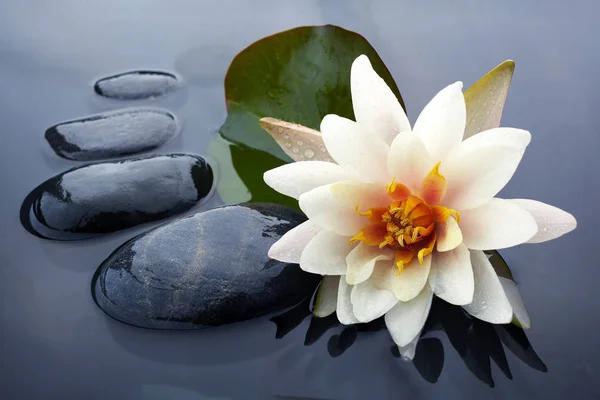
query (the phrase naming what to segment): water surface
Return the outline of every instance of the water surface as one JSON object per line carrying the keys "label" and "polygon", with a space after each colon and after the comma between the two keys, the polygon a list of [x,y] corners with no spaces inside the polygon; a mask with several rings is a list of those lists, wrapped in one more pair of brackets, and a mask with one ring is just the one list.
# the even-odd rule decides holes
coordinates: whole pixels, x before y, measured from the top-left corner
{"label": "water surface", "polygon": [[[592,398],[600,396],[600,348],[597,337],[600,309],[597,286],[600,277],[595,240],[600,217],[597,211],[600,138],[599,87],[600,44],[596,18],[600,9],[596,1],[496,2],[415,2],[335,0],[284,1],[152,2],[139,0],[91,2],[29,0],[0,3],[0,118],[1,124],[0,171],[1,192],[0,225],[0,397],[7,399],[200,399],[531,398]],[[56,122],[123,107],[123,102],[98,97],[93,90],[95,80],[119,71],[150,69],[180,73],[188,84],[184,99],[164,96],[154,99],[152,105],[173,110],[184,123],[180,136],[151,154],[181,152],[202,154],[226,115],[222,83],[229,62],[241,49],[260,37],[299,25],[331,23],[362,33],[375,47],[391,71],[403,95],[411,121],[438,90],[456,80],[463,80],[467,87],[504,59],[513,58],[517,65],[502,124],[531,130],[533,140],[513,181],[502,191],[501,196],[535,198],[572,212],[580,222],[577,231],[558,241],[502,251],[512,268],[534,324],[527,336],[550,370],[544,375],[507,354],[514,379],[509,380],[492,364],[496,387],[492,390],[472,374],[442,335],[445,354],[443,371],[436,385],[426,382],[412,365],[390,356],[391,341],[384,330],[360,336],[340,357],[329,357],[326,336],[310,347],[303,346],[308,319],[281,340],[275,340],[275,324],[265,319],[198,332],[157,332],[133,328],[111,320],[92,301],[89,283],[97,266],[121,243],[157,224],[149,224],[101,238],[77,243],[56,243],[33,237],[20,226],[18,212],[22,200],[39,182],[81,163],[61,159],[43,150],[43,131]],[[190,213],[221,204],[217,195]]]}

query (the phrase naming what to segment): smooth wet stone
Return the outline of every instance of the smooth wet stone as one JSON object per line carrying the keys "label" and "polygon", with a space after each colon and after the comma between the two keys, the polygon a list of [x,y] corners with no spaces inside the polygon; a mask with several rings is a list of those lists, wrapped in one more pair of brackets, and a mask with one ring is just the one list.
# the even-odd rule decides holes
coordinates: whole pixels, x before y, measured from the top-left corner
{"label": "smooth wet stone", "polygon": [[320,280],[320,276],[306,273],[299,266],[270,259],[266,254],[271,245],[285,233],[305,220],[301,213],[279,205],[264,203],[245,203],[247,204],[220,207],[160,226],[125,243],[106,259],[97,270],[92,281],[92,293],[97,305],[110,316],[122,322],[139,327],[159,329],[193,329],[242,321],[292,306],[311,296]]}
{"label": "smooth wet stone", "polygon": [[146,99],[164,95],[172,91],[176,90],[179,85],[179,79],[173,74],[160,71],[155,71],[140,70],[121,73],[106,77],[99,80],[94,84],[94,91],[99,95],[113,99],[126,100],[135,100]]}
{"label": "smooth wet stone", "polygon": [[21,220],[25,228],[32,233],[42,237],[61,240],[77,240],[91,235],[111,232],[167,217],[188,210],[209,194],[214,179],[212,169],[204,159],[196,155],[175,154],[135,158],[124,161],[93,164],[73,169],[49,179],[31,192],[24,201],[21,210]]}
{"label": "smooth wet stone", "polygon": [[45,139],[56,154],[66,159],[83,161],[102,160],[134,154],[155,149],[165,144],[178,134],[180,126],[176,117],[167,110],[151,108],[129,108],[60,123],[48,128],[45,133]]}

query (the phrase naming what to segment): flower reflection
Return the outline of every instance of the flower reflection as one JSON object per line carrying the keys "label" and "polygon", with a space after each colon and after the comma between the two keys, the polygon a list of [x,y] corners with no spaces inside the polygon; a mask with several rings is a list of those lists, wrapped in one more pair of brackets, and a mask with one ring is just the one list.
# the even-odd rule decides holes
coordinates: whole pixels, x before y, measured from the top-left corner
{"label": "flower reflection", "polygon": [[[491,365],[492,360],[509,380],[513,377],[506,355],[506,348],[523,362],[532,368],[545,373],[548,369],[534,350],[523,329],[511,324],[496,325],[473,318],[460,307],[435,298],[429,316],[416,345],[416,351],[412,362],[419,374],[428,382],[436,383],[443,369],[445,355],[440,333],[445,333],[450,344],[460,356],[468,370],[490,387],[494,387]],[[385,322],[382,317],[366,324],[348,325],[339,324],[336,314],[323,318],[312,316],[305,337],[304,346],[311,346],[324,337],[329,330],[334,330],[327,339],[327,348],[330,357],[340,357],[364,335],[385,329]],[[276,338],[280,339],[297,327],[310,315],[310,298],[295,307],[271,319],[277,326]],[[393,357],[402,358],[397,346],[390,342],[390,352]],[[344,326],[343,330],[339,331],[339,326]]]}

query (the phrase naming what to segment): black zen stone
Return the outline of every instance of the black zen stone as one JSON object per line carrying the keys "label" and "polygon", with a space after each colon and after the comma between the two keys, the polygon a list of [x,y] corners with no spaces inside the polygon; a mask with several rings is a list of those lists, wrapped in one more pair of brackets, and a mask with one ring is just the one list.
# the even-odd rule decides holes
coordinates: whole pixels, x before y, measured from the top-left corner
{"label": "black zen stone", "polygon": [[156,71],[139,70],[122,73],[106,77],[99,80],[94,84],[94,90],[98,95],[109,98],[123,100],[136,100],[152,98],[164,95],[177,89],[179,82],[177,77],[171,73]]}
{"label": "black zen stone", "polygon": [[209,194],[213,183],[213,171],[204,159],[195,155],[179,154],[135,158],[118,162],[108,162],[88,165],[72,169],[49,179],[31,192],[24,201],[21,207],[21,223],[31,233],[44,238],[62,240],[75,240],[128,228],[140,224],[161,219],[188,210]]}
{"label": "black zen stone", "polygon": [[61,157],[72,160],[85,161],[102,160],[134,154],[155,149],[165,144],[179,133],[180,127],[177,119],[173,114],[166,110],[151,108],[128,108],[60,123],[48,128],[45,133],[45,139],[53,151]]}
{"label": "black zen stone", "polygon": [[296,264],[291,264],[270,259],[267,254],[269,247],[289,230],[305,220],[303,214],[279,205],[263,203],[246,204],[220,207],[160,226],[125,243],[110,255],[97,270],[92,281],[92,293],[95,301],[102,310],[117,320],[138,327],[160,329],[194,329],[238,322],[290,307],[311,296],[320,280],[320,276],[306,273]]}

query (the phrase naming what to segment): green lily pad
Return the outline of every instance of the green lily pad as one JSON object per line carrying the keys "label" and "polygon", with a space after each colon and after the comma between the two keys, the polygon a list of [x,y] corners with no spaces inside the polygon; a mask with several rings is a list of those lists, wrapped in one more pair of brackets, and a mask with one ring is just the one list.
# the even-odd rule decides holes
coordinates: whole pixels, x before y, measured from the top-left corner
{"label": "green lily pad", "polygon": [[[231,182],[217,181],[217,190],[227,203],[246,201],[249,190],[253,202],[260,197],[262,201],[282,203],[281,196],[261,182],[265,170],[293,161],[260,125],[259,120],[264,117],[272,117],[299,124],[318,130],[323,116],[332,113],[354,120],[350,88],[350,70],[353,60],[363,53],[368,56],[375,70],[387,83],[403,105],[400,93],[390,73],[373,47],[359,34],[332,25],[301,27],[278,33],[255,42],[238,54],[231,63],[225,79],[225,93],[229,116],[218,131],[229,144],[231,160],[244,187],[236,191]],[[224,146],[212,143],[207,152],[219,163],[226,164],[228,158],[218,151]]]}
{"label": "green lily pad", "polygon": [[207,152],[213,160],[212,164],[216,166],[217,184],[219,195],[225,204],[235,204],[243,202],[268,202],[280,204],[295,209],[299,209],[298,202],[294,199],[272,190],[265,185],[262,172],[281,165],[281,160],[270,154],[260,150],[253,149],[241,143],[234,143],[224,139],[221,135],[217,135],[209,144]]}

